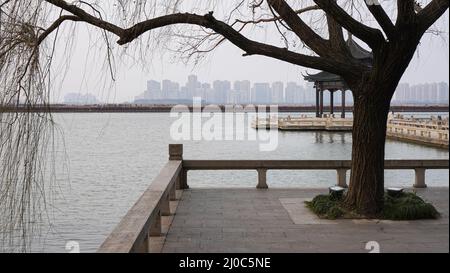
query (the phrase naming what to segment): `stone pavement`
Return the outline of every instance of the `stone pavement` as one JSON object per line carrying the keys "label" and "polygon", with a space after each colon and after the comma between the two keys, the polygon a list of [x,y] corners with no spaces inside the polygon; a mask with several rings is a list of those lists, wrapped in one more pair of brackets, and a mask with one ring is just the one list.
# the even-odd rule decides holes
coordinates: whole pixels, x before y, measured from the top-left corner
{"label": "stone pavement", "polygon": [[191,189],[183,192],[174,218],[162,244],[162,252],[218,252],[222,253],[289,252],[299,253],[306,252],[370,252],[365,248],[368,242],[374,241],[378,243],[381,252],[449,252],[449,188],[429,188],[417,190],[420,195],[434,204],[444,216],[438,220],[400,222],[369,220],[342,220],[332,221],[319,219],[304,207],[303,202],[321,193],[326,193],[328,189],[271,189],[267,190],[245,189]]}

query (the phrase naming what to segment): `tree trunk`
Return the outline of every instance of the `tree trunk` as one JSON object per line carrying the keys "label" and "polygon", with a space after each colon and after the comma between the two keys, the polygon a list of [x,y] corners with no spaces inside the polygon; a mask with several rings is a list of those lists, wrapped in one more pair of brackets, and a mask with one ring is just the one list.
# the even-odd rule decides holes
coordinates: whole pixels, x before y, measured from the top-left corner
{"label": "tree trunk", "polygon": [[359,88],[363,90],[356,90],[355,94],[353,135],[352,158],[352,166],[349,190],[345,200],[346,204],[358,212],[367,216],[374,216],[380,212],[383,207],[384,185],[384,168],[387,121],[389,113],[390,99],[377,95],[375,84],[362,84]]}
{"label": "tree trunk", "polygon": [[352,157],[352,166],[349,189],[345,201],[348,206],[367,216],[376,216],[383,209],[384,185],[384,171],[385,149],[387,122],[391,100],[402,76],[413,56],[419,39],[407,37],[398,37],[398,41],[388,43],[376,52],[373,66],[371,71],[363,74],[361,78],[353,81],[349,80],[355,96]]}

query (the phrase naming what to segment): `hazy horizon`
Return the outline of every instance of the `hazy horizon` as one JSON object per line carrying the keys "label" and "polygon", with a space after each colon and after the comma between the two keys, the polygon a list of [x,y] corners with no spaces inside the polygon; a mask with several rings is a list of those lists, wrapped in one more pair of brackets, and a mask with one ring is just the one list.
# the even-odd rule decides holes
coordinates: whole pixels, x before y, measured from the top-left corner
{"label": "hazy horizon", "polygon": [[[92,93],[102,101],[113,103],[130,101],[145,90],[147,80],[161,81],[167,79],[178,82],[183,85],[186,81],[188,75],[195,74],[201,82],[211,82],[215,80],[249,80],[253,82],[296,82],[304,86],[302,74],[313,73],[317,71],[261,56],[242,56],[242,50],[227,42],[208,54],[207,59],[196,65],[191,63],[186,65],[174,54],[162,51],[151,52],[152,58],[145,59],[146,66],[141,64],[140,53],[134,49],[129,52],[121,54],[120,47],[114,44],[114,52],[119,51],[114,56],[117,67],[116,80],[113,85],[105,58],[105,50],[102,44],[90,36],[98,34],[98,30],[85,25],[79,25],[74,31],[74,39],[73,44],[69,49],[69,54],[63,45],[64,50],[55,53],[57,72],[65,75],[64,80],[60,77],[54,81],[57,85],[53,86],[52,101],[62,101],[66,93]],[[424,36],[412,61],[400,83],[418,84],[436,82],[449,82],[449,40],[448,35],[449,15],[448,10],[435,26],[443,31],[439,37],[429,32]],[[260,41],[275,44],[271,30],[256,30],[252,34],[253,38]],[[66,58],[66,53],[71,55],[70,62]],[[362,46],[366,47],[362,42],[358,41]],[[90,43],[90,39],[95,40]]]}
{"label": "hazy horizon", "polygon": [[[293,82],[299,85],[306,90],[308,88],[308,84],[312,84],[313,83],[307,82],[302,79],[299,81],[291,81],[287,82],[281,81],[277,81],[269,82],[271,81],[259,82],[255,82],[245,79],[240,80],[220,79],[214,79],[210,82],[205,82],[198,79],[200,84],[208,84],[212,85],[214,81],[218,80],[219,81],[226,81],[230,82],[231,86],[230,91],[234,90],[233,87],[234,82],[239,81],[250,81],[250,87],[253,88],[254,84],[268,84],[271,86],[275,83],[279,82],[283,83],[283,87],[286,88],[287,83]],[[97,102],[101,104],[108,103],[112,104],[117,103],[133,103],[138,95],[142,95],[142,92],[148,91],[145,86],[144,89],[140,92],[134,97],[127,101],[119,101],[113,102],[103,101],[99,98],[95,96],[95,93],[89,92],[69,92],[64,94],[65,96],[70,95],[94,95],[99,101]],[[194,74],[186,75],[186,79],[184,82],[180,82],[169,79],[158,80],[152,79],[146,80],[144,84],[146,85],[148,81],[154,80],[161,84],[164,80],[168,80],[175,83],[178,83],[180,88],[185,86],[187,81],[187,77],[191,75],[198,76]],[[444,81],[440,81],[438,82],[432,82],[416,83],[412,84],[408,82],[402,82],[398,85],[408,84],[411,87],[424,84],[436,84],[443,83],[447,84],[447,88],[449,85],[449,83]],[[59,101],[55,101],[54,103],[65,103],[65,99],[63,96]]]}

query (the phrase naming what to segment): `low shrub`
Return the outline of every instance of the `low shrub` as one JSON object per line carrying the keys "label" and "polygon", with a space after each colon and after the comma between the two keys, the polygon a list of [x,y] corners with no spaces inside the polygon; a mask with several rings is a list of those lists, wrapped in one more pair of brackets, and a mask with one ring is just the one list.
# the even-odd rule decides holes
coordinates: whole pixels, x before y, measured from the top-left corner
{"label": "low shrub", "polygon": [[333,198],[329,195],[320,195],[318,196],[317,196],[311,201],[306,202],[307,207],[309,208],[316,214],[322,218],[332,219],[336,219],[340,217],[344,214],[343,210],[339,207],[339,201],[338,201],[334,198]]}
{"label": "low shrub", "polygon": [[[440,214],[432,204],[428,203],[414,193],[401,193],[397,196],[393,197],[386,193],[384,199],[384,207],[378,218],[386,220],[408,220],[431,219],[436,219],[440,217]],[[307,207],[321,218],[330,219],[336,219],[344,217],[347,218],[355,218],[355,216],[362,217],[357,213],[347,209],[343,205],[341,200],[334,198],[330,195],[318,195],[311,201],[304,202]]]}
{"label": "low shrub", "polygon": [[384,208],[382,212],[382,216],[384,219],[395,220],[407,220],[430,219],[436,219],[440,217],[440,214],[432,204],[425,202],[422,198],[418,196],[414,193],[403,193],[396,197],[392,197],[386,194],[385,199]]}

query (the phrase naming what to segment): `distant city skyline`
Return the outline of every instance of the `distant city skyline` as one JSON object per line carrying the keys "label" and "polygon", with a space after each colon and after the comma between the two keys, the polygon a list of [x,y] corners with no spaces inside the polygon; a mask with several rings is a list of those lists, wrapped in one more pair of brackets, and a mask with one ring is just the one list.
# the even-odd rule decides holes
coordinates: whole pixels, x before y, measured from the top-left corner
{"label": "distant city skyline", "polygon": [[411,85],[407,83],[402,83],[398,85],[396,92],[393,99],[393,103],[400,104],[445,104],[449,104],[449,87],[448,83],[442,82],[436,83],[427,83]]}
{"label": "distant city skyline", "polygon": [[101,103],[97,98],[96,96],[90,93],[67,93],[64,98],[64,102],[65,104],[78,105],[100,104]]}
{"label": "distant city skyline", "polygon": [[[132,101],[127,101],[122,103],[147,104],[191,104],[194,97],[200,97],[204,103],[213,104],[280,104],[315,105],[315,90],[313,84],[308,82],[299,83],[290,81],[286,82],[281,81],[269,82],[252,82],[249,80],[215,80],[211,83],[199,81],[198,76],[194,75],[189,75],[184,86],[177,82],[167,79],[161,81],[153,80],[148,80],[146,89]],[[445,82],[414,84],[404,83],[400,83],[392,100],[392,105],[405,105],[448,104],[449,100],[449,84]],[[93,94],[88,92],[73,92],[65,95],[63,102],[65,104],[77,105],[86,104],[100,104],[104,103]],[[353,99],[350,91],[347,91],[346,104],[353,105]],[[325,92],[324,103],[329,105],[330,99],[329,92]],[[341,102],[341,92],[336,92],[334,101]]]}
{"label": "distant city skyline", "polygon": [[[189,75],[186,83],[183,87],[177,82],[166,79],[161,82],[154,80],[147,81],[147,89],[141,94],[135,98],[134,102],[138,104],[149,104],[156,103],[162,104],[185,103],[191,102],[193,97],[201,97],[205,103],[224,104],[294,104],[311,105],[315,104],[315,90],[312,83],[304,82],[302,84],[290,81],[286,82],[279,81],[273,82],[252,82],[248,80],[239,80],[235,81],[225,80],[215,80],[211,83],[200,82],[196,75]],[[400,83],[392,101],[393,104],[448,104],[449,96],[449,85],[445,82],[436,82],[411,85],[408,83]],[[353,97],[347,95],[346,103],[350,106],[353,102]],[[341,101],[341,92],[337,92],[335,96],[337,101]],[[324,96],[325,103],[329,103],[329,96]]]}
{"label": "distant city skyline", "polygon": [[[132,102],[135,96],[144,91],[147,79],[153,79],[161,82],[166,79],[182,83],[188,74],[197,74],[202,81],[211,82],[215,79],[250,80],[254,82],[260,82],[267,81],[302,82],[302,74],[319,72],[314,70],[299,66],[287,64],[274,59],[257,56],[242,57],[242,50],[227,42],[224,43],[199,63],[190,62],[186,64],[177,56],[165,51],[156,52],[139,62],[135,61],[138,56],[131,56],[124,54],[118,64],[114,80],[111,79],[109,71],[105,67],[104,54],[94,49],[89,43],[81,42],[76,42],[73,46],[71,61],[66,73],[62,73],[54,80],[62,83],[52,93],[51,101],[61,102],[66,94],[72,92],[84,92],[88,91],[96,95],[101,101],[113,103]],[[438,38],[430,32],[422,39],[416,54],[400,82],[404,83],[417,84],[431,82],[444,82],[449,83],[449,57],[448,22],[449,18],[448,13],[437,23],[438,27],[444,31]],[[276,41],[266,40],[278,34],[275,29],[266,31],[254,31],[253,35],[256,40],[269,42],[276,45]],[[54,62],[62,66],[68,63],[65,55],[57,52]],[[77,34],[76,41],[87,41],[91,39],[88,31],[81,31]],[[363,42],[357,41],[363,46]]]}
{"label": "distant city skyline", "polygon": [[[193,97],[200,97],[204,103],[217,104],[304,104],[311,105],[315,104],[315,93],[313,84],[304,82],[304,85],[297,82],[290,81],[286,82],[279,81],[271,82],[255,82],[253,83],[249,80],[237,80],[233,81],[227,80],[215,80],[211,83],[201,82],[196,75],[189,75],[186,82],[183,86],[176,82],[167,79],[162,81],[151,80],[147,81],[147,88],[143,93],[135,97],[134,103],[139,104],[168,104],[187,103],[192,102]],[[350,97],[348,103],[352,102]]]}

